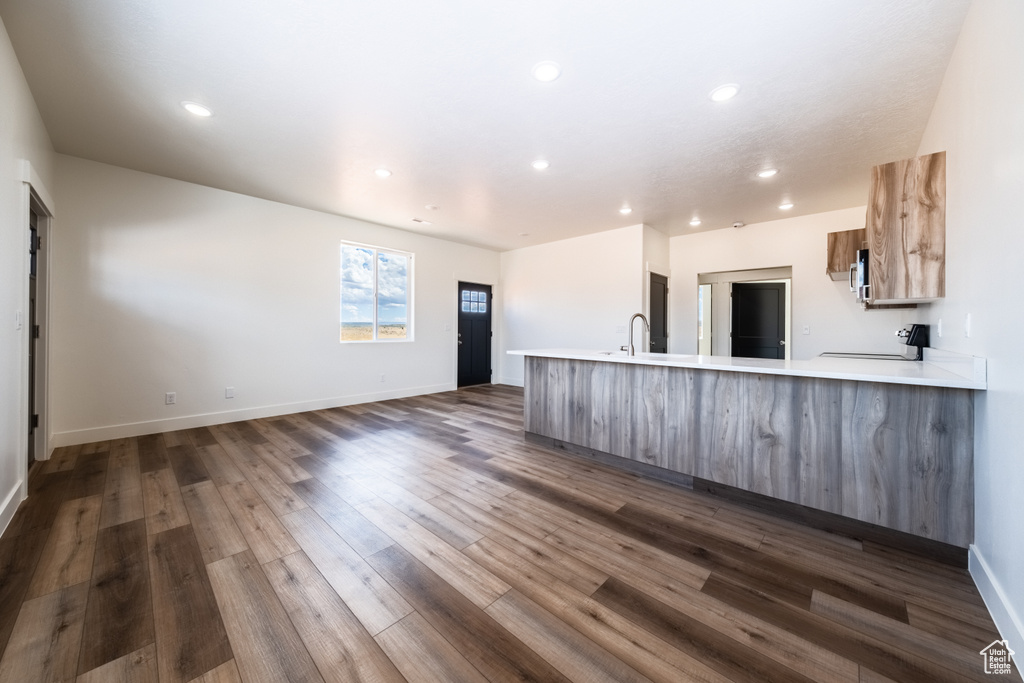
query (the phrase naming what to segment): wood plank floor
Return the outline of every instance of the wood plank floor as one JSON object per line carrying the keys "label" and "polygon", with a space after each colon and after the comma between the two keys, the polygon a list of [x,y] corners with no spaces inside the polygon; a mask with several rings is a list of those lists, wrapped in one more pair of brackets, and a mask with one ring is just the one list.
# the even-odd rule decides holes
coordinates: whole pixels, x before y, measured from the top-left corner
{"label": "wood plank floor", "polygon": [[895,548],[828,533],[528,443],[522,433],[522,389],[488,386],[446,393],[63,448],[33,468],[27,499],[0,541],[0,681],[264,682],[297,681],[760,681],[914,682],[987,680],[979,650],[999,638],[967,571]]}

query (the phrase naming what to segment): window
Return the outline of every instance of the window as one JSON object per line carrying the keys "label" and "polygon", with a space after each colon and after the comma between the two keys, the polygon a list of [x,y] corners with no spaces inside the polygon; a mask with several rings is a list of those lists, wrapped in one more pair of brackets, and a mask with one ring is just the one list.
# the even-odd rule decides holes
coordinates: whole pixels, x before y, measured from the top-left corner
{"label": "window", "polygon": [[412,331],[410,310],[412,279],[412,254],[345,242],[341,246],[341,287],[340,342],[365,341],[412,340]]}

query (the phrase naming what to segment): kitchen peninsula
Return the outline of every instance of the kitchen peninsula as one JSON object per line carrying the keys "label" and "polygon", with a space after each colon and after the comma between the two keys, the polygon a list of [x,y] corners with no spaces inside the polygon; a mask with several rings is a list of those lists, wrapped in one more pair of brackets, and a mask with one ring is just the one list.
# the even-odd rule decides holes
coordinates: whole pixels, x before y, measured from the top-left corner
{"label": "kitchen peninsula", "polygon": [[927,350],[924,362],[825,358],[797,361],[662,354],[620,354],[569,349],[510,351],[525,356],[524,424],[528,437],[607,459],[609,454],[625,465],[636,461],[646,473],[677,481],[708,482],[839,515],[963,548],[973,540],[973,429],[974,391],[986,389],[985,360]]}

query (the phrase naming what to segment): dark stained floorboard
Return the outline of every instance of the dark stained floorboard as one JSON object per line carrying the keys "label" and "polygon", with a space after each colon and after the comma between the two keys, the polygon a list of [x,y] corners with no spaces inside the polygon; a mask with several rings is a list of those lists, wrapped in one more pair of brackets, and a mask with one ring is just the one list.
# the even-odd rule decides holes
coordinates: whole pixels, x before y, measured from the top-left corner
{"label": "dark stained floorboard", "polygon": [[209,475],[207,470],[193,445],[178,445],[167,448],[167,455],[179,486],[182,487],[209,480]]}
{"label": "dark stained floorboard", "polygon": [[152,604],[147,557],[148,553],[145,520],[141,519],[99,530],[97,538],[92,581],[87,604],[79,664],[79,671],[86,672],[155,642]]}
{"label": "dark stained floorboard", "polygon": [[197,541],[189,524],[160,532],[150,537],[149,561],[151,574],[160,681],[187,682],[231,659],[232,653]]}
{"label": "dark stained floorboard", "polygon": [[21,536],[5,536],[0,539],[0,648],[5,648],[11,634],[43,548],[47,536],[42,533],[29,533]]}
{"label": "dark stained floorboard", "polygon": [[666,605],[617,579],[609,578],[591,597],[639,624],[647,630],[713,668],[737,683],[810,683],[810,679],[749,648]]}
{"label": "dark stained floorboard", "polygon": [[547,682],[556,683],[569,680],[437,575],[396,544],[368,558],[368,562],[443,636],[490,680],[505,680]]}
{"label": "dark stained floorboard", "polygon": [[66,495],[67,500],[103,494],[109,455],[109,450],[85,455],[80,455],[72,472],[69,489]]}
{"label": "dark stained floorboard", "polygon": [[161,434],[152,434],[138,437],[138,443],[140,466],[141,473],[160,470],[170,466],[167,456],[166,448]]}

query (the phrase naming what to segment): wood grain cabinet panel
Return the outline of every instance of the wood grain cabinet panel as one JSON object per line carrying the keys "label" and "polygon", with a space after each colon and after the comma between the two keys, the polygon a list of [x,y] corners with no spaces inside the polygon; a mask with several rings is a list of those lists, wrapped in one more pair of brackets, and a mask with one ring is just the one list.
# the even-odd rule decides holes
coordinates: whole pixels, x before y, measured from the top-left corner
{"label": "wood grain cabinet panel", "polygon": [[826,273],[834,280],[839,281],[848,280],[851,267],[857,260],[857,251],[866,247],[867,232],[865,228],[851,230],[833,232],[827,233],[827,248]]}
{"label": "wood grain cabinet panel", "polygon": [[945,296],[945,151],[877,166],[872,169],[866,224],[869,258],[870,299],[874,303],[895,303],[937,299]]}
{"label": "wood grain cabinet panel", "polygon": [[973,531],[973,394],[971,390],[606,362],[526,357],[525,432],[656,467],[962,547],[971,543]]}

